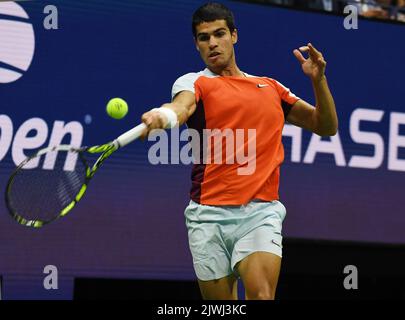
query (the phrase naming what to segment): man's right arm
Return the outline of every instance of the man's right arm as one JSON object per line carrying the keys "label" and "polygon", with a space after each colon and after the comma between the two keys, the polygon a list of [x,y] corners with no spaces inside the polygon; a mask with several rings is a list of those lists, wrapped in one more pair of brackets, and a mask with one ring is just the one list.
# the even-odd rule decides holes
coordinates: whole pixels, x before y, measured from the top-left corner
{"label": "man's right arm", "polygon": [[179,126],[185,123],[188,119],[194,112],[196,108],[195,94],[193,92],[184,90],[176,95],[171,103],[167,103],[163,104],[160,108],[151,110],[147,112],[142,115],[142,122],[147,125],[147,130],[143,133],[142,137],[144,138],[148,135],[151,130],[156,129],[164,129],[168,128],[170,119],[166,116],[165,112],[161,112],[161,108],[166,108],[174,112],[177,117],[177,121]]}

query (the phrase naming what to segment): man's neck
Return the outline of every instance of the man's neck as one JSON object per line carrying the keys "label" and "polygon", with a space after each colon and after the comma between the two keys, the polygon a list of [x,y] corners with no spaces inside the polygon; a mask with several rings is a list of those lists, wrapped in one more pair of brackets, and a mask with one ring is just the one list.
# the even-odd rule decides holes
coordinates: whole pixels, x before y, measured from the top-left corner
{"label": "man's neck", "polygon": [[245,77],[245,74],[238,68],[236,64],[233,64],[235,65],[225,67],[225,68],[217,70],[211,69],[209,70],[212,72],[220,76],[226,76],[241,77]]}

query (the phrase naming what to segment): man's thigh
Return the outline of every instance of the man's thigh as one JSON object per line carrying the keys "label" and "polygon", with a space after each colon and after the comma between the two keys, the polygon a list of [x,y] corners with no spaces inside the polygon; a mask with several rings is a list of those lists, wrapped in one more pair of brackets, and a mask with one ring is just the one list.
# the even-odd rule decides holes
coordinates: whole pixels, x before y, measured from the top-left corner
{"label": "man's thigh", "polygon": [[198,281],[202,298],[206,300],[237,300],[237,280],[234,275],[230,275],[221,279],[205,281],[199,280]]}
{"label": "man's thigh", "polygon": [[281,264],[281,257],[272,253],[266,252],[255,252],[246,257],[236,265],[237,270],[244,284],[246,297],[247,299],[272,300],[275,298],[276,289],[280,272]]}

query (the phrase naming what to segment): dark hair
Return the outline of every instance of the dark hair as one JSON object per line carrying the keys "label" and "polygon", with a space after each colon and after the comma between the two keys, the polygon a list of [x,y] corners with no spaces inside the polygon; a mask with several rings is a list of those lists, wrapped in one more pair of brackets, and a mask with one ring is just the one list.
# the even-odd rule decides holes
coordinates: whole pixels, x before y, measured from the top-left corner
{"label": "dark hair", "polygon": [[234,19],[233,13],[227,7],[222,4],[214,2],[208,2],[196,10],[193,15],[192,20],[192,30],[194,38],[196,37],[196,27],[200,24],[204,22],[212,22],[216,20],[225,20],[228,27],[231,33],[236,29]]}

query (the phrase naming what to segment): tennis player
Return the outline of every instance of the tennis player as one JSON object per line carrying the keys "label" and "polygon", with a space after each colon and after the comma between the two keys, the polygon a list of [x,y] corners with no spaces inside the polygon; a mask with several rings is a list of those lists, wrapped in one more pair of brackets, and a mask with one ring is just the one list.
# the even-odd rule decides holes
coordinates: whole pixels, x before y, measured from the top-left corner
{"label": "tennis player", "polygon": [[238,174],[238,169],[245,164],[219,164],[201,163],[193,165],[192,176],[191,200],[185,211],[186,224],[188,229],[189,245],[192,254],[194,267],[203,299],[237,299],[237,279],[242,279],[245,289],[246,299],[274,299],[279,276],[282,253],[282,224],[287,211],[279,199],[279,170],[284,158],[282,142],[282,131],[285,121],[322,136],[336,135],[338,124],[334,101],[328,86],[325,74],[326,61],[321,53],[310,43],[293,51],[304,72],[311,80],[315,95],[316,107],[300,99],[281,83],[271,78],[254,76],[240,70],[236,63],[234,46],[239,39],[232,12],[221,3],[206,3],[193,14],[192,27],[196,47],[206,65],[203,71],[186,74],[175,81],[172,91],[173,101],[143,114],[142,120],[148,127],[145,137],[152,129],[170,128],[184,124],[202,133],[203,129],[245,129],[256,129],[256,166],[254,172],[248,175]]}

